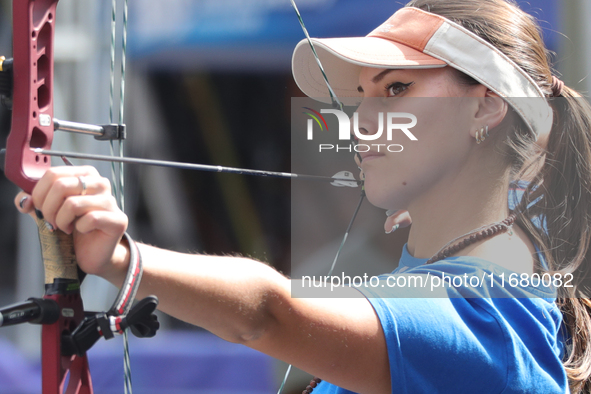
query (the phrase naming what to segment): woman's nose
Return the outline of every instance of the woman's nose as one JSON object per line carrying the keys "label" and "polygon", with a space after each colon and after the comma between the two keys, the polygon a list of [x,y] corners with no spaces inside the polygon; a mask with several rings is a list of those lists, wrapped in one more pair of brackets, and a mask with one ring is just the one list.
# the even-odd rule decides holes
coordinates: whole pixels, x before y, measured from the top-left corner
{"label": "woman's nose", "polygon": [[367,111],[360,112],[356,111],[350,119],[351,131],[353,138],[367,140],[376,140],[382,136],[384,129],[383,113],[379,113],[373,112],[373,114]]}
{"label": "woman's nose", "polygon": [[[361,138],[359,137],[361,136],[368,136],[373,134],[375,134],[370,132],[367,128],[359,126],[356,128],[353,117],[351,117],[350,121],[351,127],[350,131],[351,137],[351,139],[358,143]],[[357,133],[354,131],[357,130]]]}

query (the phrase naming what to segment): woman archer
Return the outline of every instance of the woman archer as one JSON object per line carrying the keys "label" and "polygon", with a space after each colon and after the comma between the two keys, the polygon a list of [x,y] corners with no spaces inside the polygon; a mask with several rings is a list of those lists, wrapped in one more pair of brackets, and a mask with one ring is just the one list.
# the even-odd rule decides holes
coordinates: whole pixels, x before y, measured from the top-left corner
{"label": "woman archer", "polygon": [[[529,280],[515,287],[487,288],[476,294],[470,286],[448,287],[434,297],[414,296],[394,288],[340,288],[333,298],[291,298],[290,280],[267,266],[247,258],[180,254],[137,243],[145,267],[139,294],[156,294],[164,312],[206,329],[229,341],[241,343],[290,363],[319,377],[305,392],[324,393],[456,392],[535,393],[588,392],[591,388],[590,306],[582,282],[589,270],[589,222],[591,215],[591,110],[587,102],[553,76],[536,21],[506,0],[413,0],[366,37],[314,40],[336,95],[359,100],[359,132],[370,137],[378,131],[375,112],[408,108],[421,121],[414,130],[419,141],[405,149],[404,155],[370,151],[359,154],[368,200],[385,210],[404,209],[412,216],[413,224],[398,269],[380,279],[409,274],[440,277],[482,273],[498,279],[503,274],[529,278],[546,274],[572,275],[574,287],[568,288],[555,281],[544,287],[533,286]],[[123,236],[128,220],[112,200],[109,182],[90,167],[63,167],[49,170],[30,196],[19,194],[15,200],[21,211],[31,213],[36,206],[53,226],[74,235],[79,265],[86,273],[98,275],[119,286],[123,281],[134,242]],[[310,50],[301,43],[293,53],[294,78],[305,94],[314,97],[327,97],[325,85],[313,66]],[[527,177],[527,186],[514,209],[509,209],[510,184]]]}

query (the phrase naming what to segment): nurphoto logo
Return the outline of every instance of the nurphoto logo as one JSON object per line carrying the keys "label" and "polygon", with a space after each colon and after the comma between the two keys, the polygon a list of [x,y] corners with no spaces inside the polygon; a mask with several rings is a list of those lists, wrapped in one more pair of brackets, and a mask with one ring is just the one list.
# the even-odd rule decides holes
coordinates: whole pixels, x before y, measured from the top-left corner
{"label": "nurphoto logo", "polygon": [[360,143],[357,144],[349,143],[349,145],[329,144],[323,143],[319,144],[319,152],[330,150],[336,151],[363,152],[367,152],[373,148],[379,152],[381,150],[392,152],[401,152],[404,147],[400,144],[395,144],[375,143],[371,144],[361,143],[361,141],[375,141],[383,137],[384,130],[386,134],[386,141],[392,141],[393,137],[395,131],[402,131],[410,141],[417,141],[417,139],[410,130],[417,124],[417,119],[415,115],[409,113],[397,112],[377,113],[378,119],[377,126],[377,130],[367,133],[360,132],[359,127],[359,115],[355,111],[352,117],[353,123],[353,127],[351,127],[351,118],[343,111],[335,109],[321,109],[319,112],[308,107],[302,107],[307,111],[303,113],[311,117],[307,121],[307,140],[314,140],[314,123],[321,132],[329,131],[328,125],[325,118],[322,114],[331,114],[336,116],[338,123],[338,140],[346,140],[351,141],[352,137],[356,138]]}

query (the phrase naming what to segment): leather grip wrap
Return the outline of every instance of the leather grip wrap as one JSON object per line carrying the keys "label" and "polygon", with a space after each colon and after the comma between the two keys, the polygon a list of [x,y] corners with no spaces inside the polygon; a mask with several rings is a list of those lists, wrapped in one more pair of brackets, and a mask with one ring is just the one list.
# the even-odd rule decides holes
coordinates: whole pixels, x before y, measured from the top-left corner
{"label": "leather grip wrap", "polygon": [[53,284],[55,279],[66,279],[78,281],[78,271],[74,248],[73,237],[59,230],[51,231],[47,225],[46,221],[42,219],[36,219],[39,231],[39,235],[42,251],[43,260],[45,271],[45,285]]}

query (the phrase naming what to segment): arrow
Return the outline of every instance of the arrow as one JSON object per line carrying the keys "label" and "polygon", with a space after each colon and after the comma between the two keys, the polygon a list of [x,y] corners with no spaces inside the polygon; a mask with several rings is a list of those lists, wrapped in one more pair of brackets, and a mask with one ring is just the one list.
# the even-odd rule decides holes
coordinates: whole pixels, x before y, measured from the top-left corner
{"label": "arrow", "polygon": [[363,182],[355,179],[351,172],[346,171],[342,171],[336,174],[332,177],[311,175],[305,175],[292,173],[247,169],[214,165],[210,165],[148,159],[125,157],[115,157],[102,155],[46,150],[41,148],[32,150],[37,154],[49,156],[64,157],[100,161],[139,164],[164,167],[222,173],[229,173],[247,175],[269,177],[297,179],[305,180],[329,182],[335,186],[344,187],[357,187]]}

